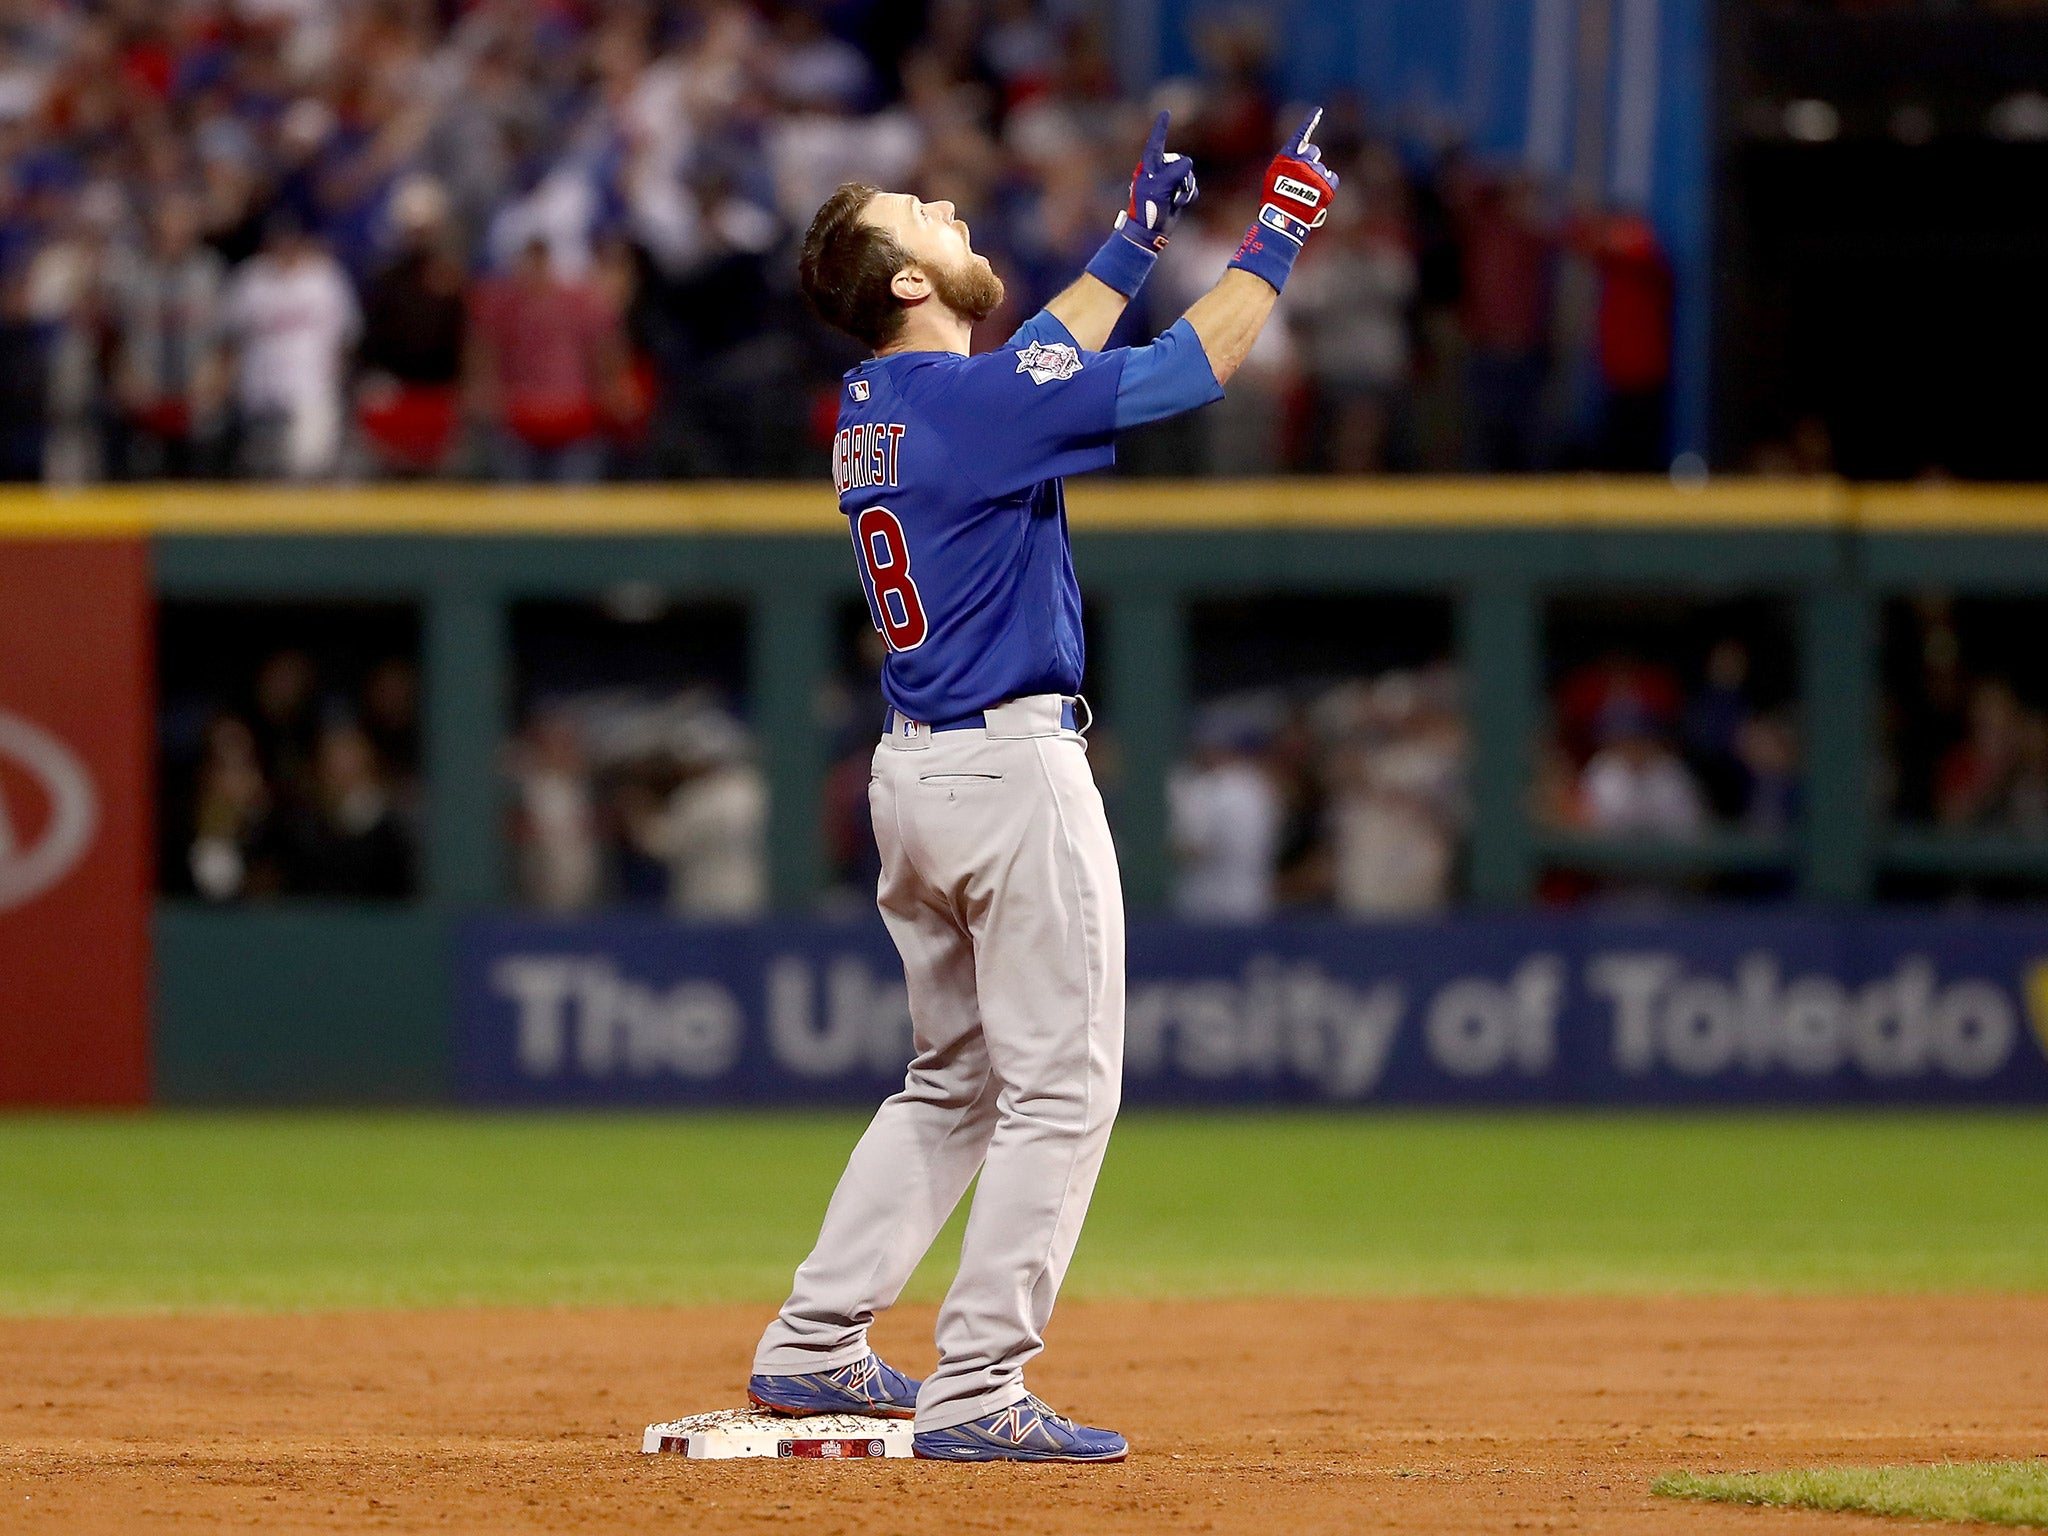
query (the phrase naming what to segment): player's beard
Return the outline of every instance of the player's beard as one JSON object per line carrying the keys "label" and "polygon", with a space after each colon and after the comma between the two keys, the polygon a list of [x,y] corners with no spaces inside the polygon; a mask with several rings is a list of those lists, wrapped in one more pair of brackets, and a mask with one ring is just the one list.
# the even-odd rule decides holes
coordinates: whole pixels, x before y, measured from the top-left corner
{"label": "player's beard", "polygon": [[989,265],[979,257],[971,256],[954,268],[927,264],[925,269],[931,280],[935,296],[952,311],[974,323],[984,320],[1000,306],[1005,296],[1004,284]]}

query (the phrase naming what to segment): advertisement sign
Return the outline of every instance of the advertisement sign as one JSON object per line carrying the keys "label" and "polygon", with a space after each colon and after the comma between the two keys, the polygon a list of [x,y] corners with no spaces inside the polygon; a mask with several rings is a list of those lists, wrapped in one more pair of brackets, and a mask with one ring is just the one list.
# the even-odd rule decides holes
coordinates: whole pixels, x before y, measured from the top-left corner
{"label": "advertisement sign", "polygon": [[148,1093],[148,934],[151,846],[150,608],[145,551],[140,540],[0,540],[0,1104],[126,1104],[143,1102]]}
{"label": "advertisement sign", "polygon": [[[1130,932],[1126,1102],[1165,1104],[1748,1104],[2048,1102],[2048,921],[1791,915],[1630,921],[1565,917],[1471,918],[1403,925],[1278,924],[1244,929],[1141,922]],[[804,923],[685,928],[651,917],[580,922],[481,918],[463,929],[457,963],[457,1084],[464,1101],[485,1104],[679,1105],[874,1102],[894,1088],[912,1051],[906,994],[894,950],[880,926]]]}

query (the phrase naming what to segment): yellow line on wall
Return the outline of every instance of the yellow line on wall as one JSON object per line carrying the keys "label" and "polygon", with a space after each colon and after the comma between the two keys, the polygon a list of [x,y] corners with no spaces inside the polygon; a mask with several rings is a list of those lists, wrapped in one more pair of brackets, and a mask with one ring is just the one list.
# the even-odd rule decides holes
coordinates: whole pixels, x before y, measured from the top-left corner
{"label": "yellow line on wall", "polygon": [[[1143,481],[1079,480],[1068,486],[1072,522],[1080,531],[1156,531],[1584,528],[1701,530],[1825,529],[1885,531],[2048,532],[2048,489],[2004,486],[1853,487],[1836,480],[1716,480],[1696,490],[1680,490],[1663,478],[1552,477]],[[0,538],[231,534],[517,536],[750,535],[844,537],[844,525],[828,486],[810,484],[696,482],[571,490],[474,487],[140,487],[73,491],[30,489],[0,491]]]}
{"label": "yellow line on wall", "polygon": [[1857,525],[1868,532],[1902,532],[2023,533],[2048,531],[2048,487],[2008,485],[1958,485],[1950,483],[1862,486],[1855,492]]}
{"label": "yellow line on wall", "polygon": [[696,484],[679,487],[610,487],[600,490],[506,489],[471,487],[288,487],[146,488],[70,493],[12,492],[0,497],[0,535],[267,534],[330,535],[547,535],[732,533],[845,535],[829,489],[773,485]]}
{"label": "yellow line on wall", "polygon": [[1510,478],[1274,479],[1251,481],[1075,482],[1067,494],[1076,529],[1104,530],[1298,529],[1604,527],[1829,527],[1844,521],[1847,505],[1843,486],[1834,481],[1732,481],[1689,491],[1677,490],[1666,478],[1555,477]]}

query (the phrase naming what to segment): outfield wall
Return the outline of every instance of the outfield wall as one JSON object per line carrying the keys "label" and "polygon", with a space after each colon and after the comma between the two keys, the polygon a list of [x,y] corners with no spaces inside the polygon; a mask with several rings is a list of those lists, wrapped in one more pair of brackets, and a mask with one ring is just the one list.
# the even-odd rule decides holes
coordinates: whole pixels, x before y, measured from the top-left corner
{"label": "outfield wall", "polygon": [[[1362,926],[1310,923],[1227,929],[1142,921],[1130,933],[1125,1088],[1127,1102],[1170,1104],[1704,1105],[2048,1102],[2048,921],[1859,917],[1699,918],[1654,922],[1528,917]],[[488,1107],[872,1103],[898,1085],[912,1049],[906,991],[891,943],[879,925],[789,923],[689,930],[645,918],[572,923],[480,918],[457,934],[454,1086],[459,1101]]]}
{"label": "outfield wall", "polygon": [[[817,805],[828,750],[812,706],[833,665],[833,614],[857,593],[843,526],[824,487],[711,486],[593,491],[261,489],[0,495],[0,715],[54,738],[86,769],[103,815],[55,881],[5,883],[26,864],[46,869],[55,802],[45,777],[0,750],[0,797],[13,813],[0,852],[0,1001],[0,1102],[437,1101],[457,1090],[456,964],[471,923],[504,909],[509,895],[498,752],[511,724],[509,605],[528,596],[592,596],[628,579],[748,605],[750,691],[770,794],[770,859],[775,908],[793,920],[814,909],[825,866]],[[1509,481],[1084,482],[1071,491],[1077,567],[1107,616],[1089,685],[1124,749],[1119,852],[1134,913],[1157,913],[1171,874],[1162,794],[1190,706],[1187,609],[1195,599],[1261,593],[1440,593],[1450,602],[1470,704],[1473,806],[1467,885],[1475,912],[1524,910],[1545,863],[1611,869],[1782,871],[1808,917],[1861,909],[1886,870],[2048,875],[2048,846],[2015,838],[1886,827],[1874,814],[1867,780],[1876,745],[1879,613],[1890,597],[1931,583],[1970,593],[2048,593],[2048,494],[2011,488],[1857,488],[1834,482],[1721,482],[1686,492],[1665,482],[1564,478]],[[173,599],[363,598],[417,603],[423,636],[426,847],[420,898],[380,907],[291,902],[249,908],[148,901],[150,594]],[[1632,590],[1775,594],[1795,613],[1807,815],[1788,835],[1715,835],[1684,845],[1607,842],[1546,831],[1528,817],[1531,745],[1541,714],[1542,605],[1555,595]],[[1939,974],[1968,930],[1936,926],[1923,942]],[[1364,931],[1300,929],[1297,942],[1353,953]],[[1654,1096],[1654,1081],[1615,1079],[1625,1097]],[[2016,1009],[2025,993],[2013,958],[2003,985]],[[1843,986],[1869,981],[1844,959]]]}

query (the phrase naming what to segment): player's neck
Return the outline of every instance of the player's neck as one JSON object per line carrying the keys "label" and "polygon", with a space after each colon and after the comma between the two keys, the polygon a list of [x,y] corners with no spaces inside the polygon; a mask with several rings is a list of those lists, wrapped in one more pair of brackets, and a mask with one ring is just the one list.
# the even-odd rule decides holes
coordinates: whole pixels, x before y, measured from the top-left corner
{"label": "player's neck", "polygon": [[963,356],[970,355],[972,322],[932,299],[906,310],[904,327],[895,339],[877,351],[876,356],[881,357],[913,352],[950,352]]}

